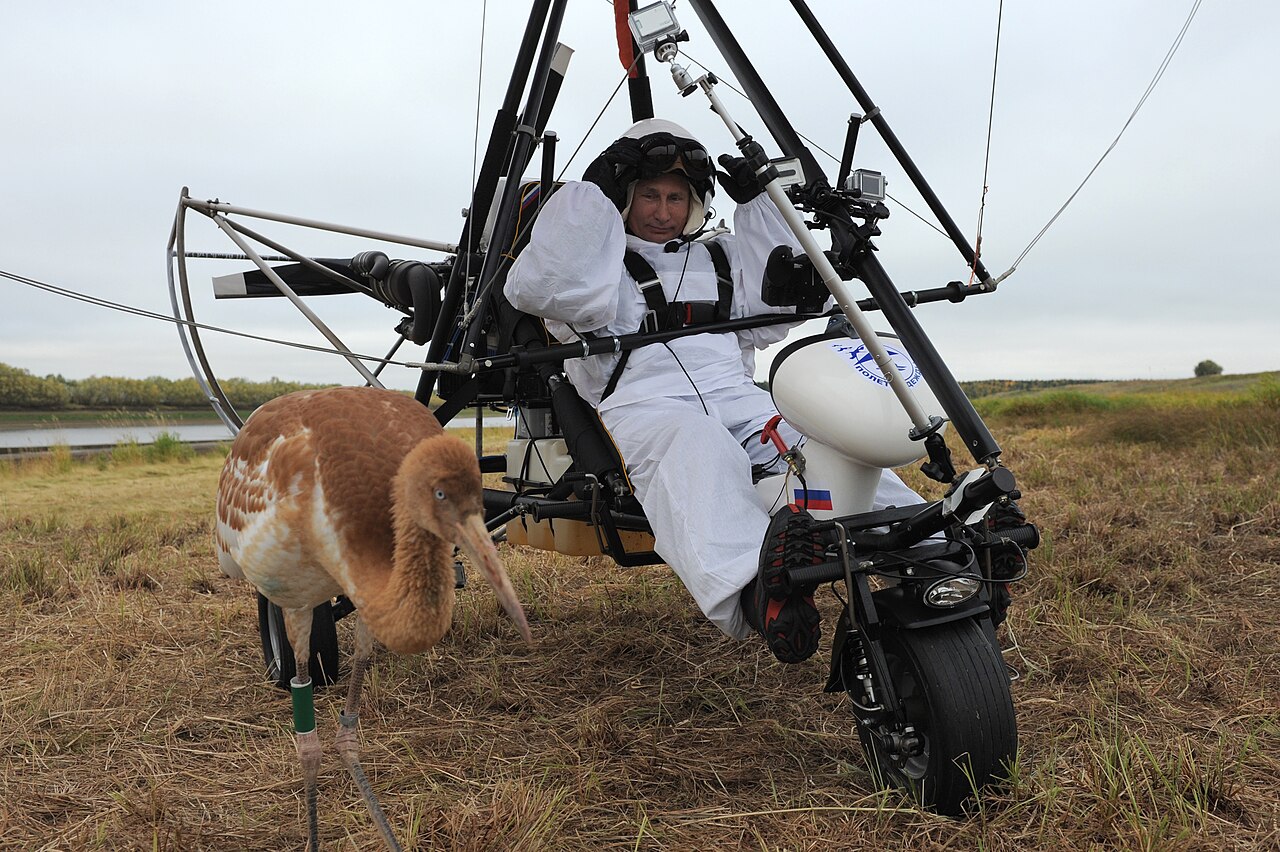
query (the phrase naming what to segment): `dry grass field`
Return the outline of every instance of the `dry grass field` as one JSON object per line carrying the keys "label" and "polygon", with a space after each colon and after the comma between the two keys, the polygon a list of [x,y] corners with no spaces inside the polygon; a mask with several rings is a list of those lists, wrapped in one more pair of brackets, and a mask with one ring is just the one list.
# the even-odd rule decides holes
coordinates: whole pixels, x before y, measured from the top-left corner
{"label": "dry grass field", "polygon": [[[502,552],[534,628],[535,645],[524,646],[482,582],[461,591],[453,631],[428,655],[377,658],[362,717],[365,764],[405,848],[461,850],[1037,850],[1280,850],[1280,381],[1273,375],[1222,391],[1191,382],[1153,394],[1070,391],[996,400],[982,406],[1026,495],[1021,504],[1045,534],[1003,636],[1014,669],[1021,752],[1008,785],[963,822],[938,818],[871,786],[845,697],[822,694],[827,653],[792,668],[776,663],[760,643],[728,641],[700,618],[681,586],[665,566],[636,569],[503,546]],[[266,850],[302,848],[303,812],[287,695],[264,682],[253,598],[247,586],[220,575],[210,545],[211,503],[220,456],[126,450],[80,462],[63,453],[24,463],[0,460],[0,850]],[[326,850],[378,849],[380,840],[331,747],[321,774],[320,821]],[[331,743],[342,692],[329,687],[317,699],[321,739]]]}

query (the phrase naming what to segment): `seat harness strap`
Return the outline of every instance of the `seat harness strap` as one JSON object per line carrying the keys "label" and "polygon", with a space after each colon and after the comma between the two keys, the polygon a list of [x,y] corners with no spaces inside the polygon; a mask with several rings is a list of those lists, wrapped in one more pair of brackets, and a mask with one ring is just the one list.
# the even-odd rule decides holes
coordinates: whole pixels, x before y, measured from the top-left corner
{"label": "seat harness strap", "polygon": [[[624,264],[630,276],[635,280],[648,309],[638,331],[653,332],[707,324],[730,319],[733,290],[732,272],[725,249],[718,241],[700,243],[710,253],[717,280],[717,299],[715,303],[700,301],[686,301],[668,302],[663,291],[661,280],[652,266],[645,258],[633,249],[627,249],[624,255]],[[601,402],[614,392],[632,350],[623,351],[602,393]]]}

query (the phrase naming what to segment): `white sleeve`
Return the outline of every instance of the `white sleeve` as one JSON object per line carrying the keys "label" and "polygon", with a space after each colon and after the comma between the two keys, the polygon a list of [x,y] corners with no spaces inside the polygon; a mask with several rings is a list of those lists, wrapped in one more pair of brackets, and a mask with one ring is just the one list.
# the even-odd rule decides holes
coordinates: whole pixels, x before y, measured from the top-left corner
{"label": "white sleeve", "polygon": [[607,326],[616,316],[626,243],[623,221],[616,208],[593,183],[568,182],[557,191],[541,210],[533,226],[530,240],[510,270],[504,286],[504,293],[511,304],[519,310],[569,325],[579,332],[594,331]]}
{"label": "white sleeve", "polygon": [[[735,244],[738,256],[736,267],[740,277],[735,283],[734,316],[749,316],[767,314],[789,314],[795,312],[795,306],[771,306],[764,303],[761,297],[761,288],[766,261],[775,247],[782,245],[790,246],[795,254],[802,254],[804,250],[767,194],[763,193],[748,202],[737,206],[734,215]],[[738,332],[743,349],[760,349],[784,339],[795,324],[778,324]]]}

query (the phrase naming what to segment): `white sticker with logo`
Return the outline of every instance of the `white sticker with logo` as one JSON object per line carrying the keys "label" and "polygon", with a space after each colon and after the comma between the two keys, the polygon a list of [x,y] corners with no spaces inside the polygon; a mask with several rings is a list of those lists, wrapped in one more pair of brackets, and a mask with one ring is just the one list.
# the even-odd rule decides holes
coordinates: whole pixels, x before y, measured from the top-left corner
{"label": "white sticker with logo", "polygon": [[[878,385],[888,387],[888,382],[875,362],[874,357],[865,344],[857,340],[828,341],[828,346],[839,355],[860,375]],[[902,375],[908,387],[913,387],[921,380],[921,373],[909,355],[895,342],[882,339],[882,343],[890,358],[892,366]]]}

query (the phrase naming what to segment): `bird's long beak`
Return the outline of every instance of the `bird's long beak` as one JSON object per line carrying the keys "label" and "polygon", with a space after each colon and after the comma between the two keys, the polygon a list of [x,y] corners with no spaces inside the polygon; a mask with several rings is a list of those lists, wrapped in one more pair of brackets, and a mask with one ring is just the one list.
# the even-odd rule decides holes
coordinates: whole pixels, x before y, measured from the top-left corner
{"label": "bird's long beak", "polygon": [[465,551],[473,566],[477,567],[494,590],[499,602],[513,620],[526,642],[533,642],[525,614],[481,516],[475,514],[468,517],[461,526],[461,538],[458,544]]}

